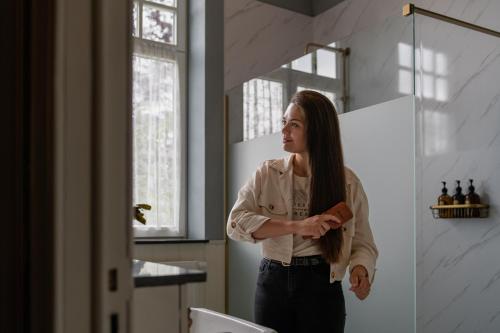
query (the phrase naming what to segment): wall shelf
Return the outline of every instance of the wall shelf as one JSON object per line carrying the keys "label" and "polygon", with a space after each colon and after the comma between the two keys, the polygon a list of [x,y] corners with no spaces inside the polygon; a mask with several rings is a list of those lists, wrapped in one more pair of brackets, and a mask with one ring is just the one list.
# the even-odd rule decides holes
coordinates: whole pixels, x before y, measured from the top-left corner
{"label": "wall shelf", "polygon": [[470,218],[487,218],[489,214],[489,205],[481,204],[462,204],[460,205],[434,205],[430,206],[432,214],[435,219],[454,219],[461,218],[459,219]]}

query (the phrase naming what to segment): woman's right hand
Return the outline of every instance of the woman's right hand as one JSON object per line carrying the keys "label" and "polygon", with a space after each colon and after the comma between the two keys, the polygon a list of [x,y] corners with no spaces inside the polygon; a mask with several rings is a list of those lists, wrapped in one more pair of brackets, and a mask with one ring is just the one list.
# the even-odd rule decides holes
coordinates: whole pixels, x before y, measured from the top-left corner
{"label": "woman's right hand", "polygon": [[331,229],[338,229],[341,225],[341,221],[336,217],[332,215],[326,214],[322,214],[309,217],[303,220],[296,222],[296,227],[295,234],[301,235],[305,238],[309,238],[318,239],[323,236]]}

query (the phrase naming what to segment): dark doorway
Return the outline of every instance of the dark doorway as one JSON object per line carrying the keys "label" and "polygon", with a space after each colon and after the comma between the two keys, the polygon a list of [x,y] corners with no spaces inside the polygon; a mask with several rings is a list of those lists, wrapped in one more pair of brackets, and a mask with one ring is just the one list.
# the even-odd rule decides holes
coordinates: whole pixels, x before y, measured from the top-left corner
{"label": "dark doorway", "polygon": [[21,0],[0,1],[0,27],[3,32],[0,59],[2,70],[0,89],[2,116],[0,135],[1,154],[3,223],[0,250],[2,254],[0,327],[0,332],[53,332],[54,308],[54,262],[53,235],[54,231],[53,192],[53,176],[54,72],[54,2],[50,0],[37,1]]}

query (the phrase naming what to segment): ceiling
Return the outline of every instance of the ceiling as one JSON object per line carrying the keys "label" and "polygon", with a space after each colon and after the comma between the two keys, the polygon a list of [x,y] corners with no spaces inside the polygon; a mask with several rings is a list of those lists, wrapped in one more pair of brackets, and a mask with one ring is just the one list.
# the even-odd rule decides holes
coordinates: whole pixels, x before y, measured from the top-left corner
{"label": "ceiling", "polygon": [[314,17],[345,0],[257,0],[259,1],[268,4],[297,12],[306,15]]}

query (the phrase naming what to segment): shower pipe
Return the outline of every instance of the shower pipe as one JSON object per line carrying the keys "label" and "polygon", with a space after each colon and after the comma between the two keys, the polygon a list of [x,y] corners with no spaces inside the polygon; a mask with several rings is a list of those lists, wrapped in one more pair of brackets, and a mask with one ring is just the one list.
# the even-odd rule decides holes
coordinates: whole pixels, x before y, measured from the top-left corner
{"label": "shower pipe", "polygon": [[419,14],[440,20],[453,24],[466,28],[487,34],[496,37],[500,37],[500,32],[499,32],[486,28],[467,22],[437,13],[424,9],[417,7],[411,3],[403,5],[403,16],[407,16],[411,15],[415,13]]}
{"label": "shower pipe", "polygon": [[347,75],[347,67],[346,58],[350,53],[350,48],[337,48],[324,45],[316,43],[311,42],[306,45],[304,54],[308,54],[311,47],[319,49],[323,49],[329,51],[342,54],[342,71],[343,75],[342,80],[342,96],[340,99],[343,105],[343,112],[347,112],[349,109],[349,96],[347,90],[347,81],[346,83]]}

